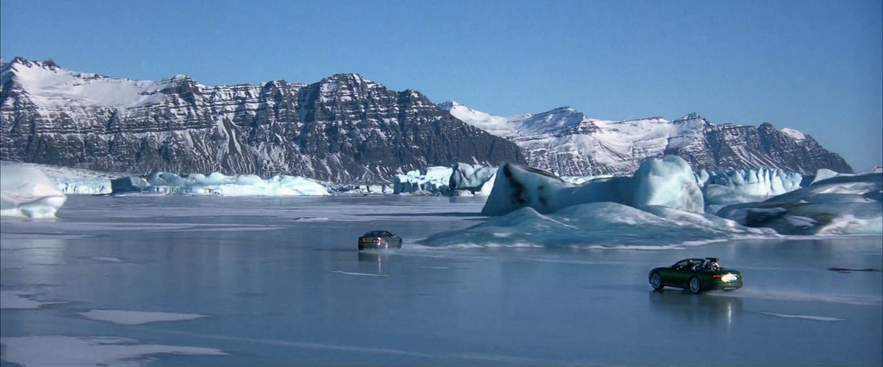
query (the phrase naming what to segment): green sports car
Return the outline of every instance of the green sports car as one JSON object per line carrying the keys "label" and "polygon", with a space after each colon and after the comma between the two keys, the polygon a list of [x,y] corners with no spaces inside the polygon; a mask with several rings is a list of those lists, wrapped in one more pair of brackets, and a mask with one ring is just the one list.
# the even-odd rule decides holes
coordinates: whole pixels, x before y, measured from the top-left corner
{"label": "green sports car", "polygon": [[743,275],[739,270],[723,268],[718,265],[718,258],[707,258],[703,259],[693,258],[679,261],[671,266],[655,268],[649,272],[649,283],[655,290],[660,291],[667,286],[688,289],[695,295],[704,291],[717,290],[729,291],[741,288],[743,284]]}

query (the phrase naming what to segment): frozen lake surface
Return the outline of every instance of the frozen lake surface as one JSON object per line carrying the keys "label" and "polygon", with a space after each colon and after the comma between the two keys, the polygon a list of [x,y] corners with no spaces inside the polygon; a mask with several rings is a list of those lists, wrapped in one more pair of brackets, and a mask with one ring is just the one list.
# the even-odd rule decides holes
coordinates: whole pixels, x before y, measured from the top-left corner
{"label": "frozen lake surface", "polygon": [[[433,248],[413,244],[437,232],[464,228],[481,222],[482,199],[434,197],[323,197],[267,198],[70,196],[55,220],[34,221],[3,218],[0,239],[0,269],[2,364],[32,366],[151,364],[167,366],[330,365],[883,365],[883,273],[876,271],[836,272],[828,268],[875,269],[883,268],[883,237],[852,237],[731,242],[656,251],[547,248]],[[673,289],[653,293],[647,281],[648,270],[689,257],[720,256],[723,266],[737,268],[745,274],[745,287],[735,292],[692,295]],[[401,251],[357,253],[356,237],[372,229],[389,229],[405,238]]]}

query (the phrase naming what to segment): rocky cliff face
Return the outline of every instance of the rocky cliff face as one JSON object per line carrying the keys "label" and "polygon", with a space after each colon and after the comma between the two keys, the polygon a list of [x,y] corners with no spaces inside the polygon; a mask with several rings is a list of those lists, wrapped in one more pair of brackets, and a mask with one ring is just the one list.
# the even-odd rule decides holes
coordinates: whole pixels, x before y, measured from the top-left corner
{"label": "rocky cliff face", "polygon": [[456,162],[496,165],[505,161],[525,162],[520,149],[515,144],[464,123],[438,107],[417,91],[409,90],[397,92],[355,74],[338,74],[312,84],[291,83],[279,80],[257,85],[204,86],[183,75],[156,81],[135,81],[66,70],[51,61],[39,62],[17,58],[0,69],[0,160],[50,164],[95,170],[138,173],[156,170],[181,173],[257,174],[263,176],[290,174],[343,183],[387,182],[392,173],[434,165],[449,165]]}
{"label": "rocky cliff face", "polygon": [[772,124],[764,123],[758,127],[729,124],[716,125],[697,114],[690,114],[672,121],[659,117],[621,121],[610,121],[593,119],[566,106],[537,114],[521,114],[509,117],[495,116],[471,109],[455,102],[446,102],[439,105],[467,123],[514,142],[522,148],[529,166],[550,170],[561,176],[630,175],[638,168],[643,159],[675,154],[687,161],[694,170],[773,168],[810,175],[823,168],[843,173],[853,173],[852,168],[836,153],[826,150],[811,137],[792,129],[776,129]]}

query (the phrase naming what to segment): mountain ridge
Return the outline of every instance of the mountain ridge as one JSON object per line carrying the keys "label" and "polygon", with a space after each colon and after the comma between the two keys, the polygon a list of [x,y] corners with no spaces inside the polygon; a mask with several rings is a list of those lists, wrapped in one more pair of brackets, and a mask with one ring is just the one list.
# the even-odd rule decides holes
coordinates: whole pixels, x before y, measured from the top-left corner
{"label": "mountain ridge", "polygon": [[105,171],[148,172],[158,170],[172,172],[213,172],[262,175],[289,174],[343,183],[388,182],[391,174],[432,165],[448,165],[459,162],[493,165],[506,161],[524,162],[520,149],[515,144],[463,123],[415,90],[394,91],[354,73],[333,75],[311,84],[275,80],[255,85],[248,84],[204,86],[184,74],[157,80],[130,80],[62,69],[55,64],[17,58],[2,66],[3,82],[0,86],[0,160],[52,164]]}
{"label": "mountain ridge", "polygon": [[793,129],[777,129],[767,122],[757,127],[732,124],[714,124],[695,112],[670,121],[660,116],[616,121],[593,118],[566,105],[538,113],[525,113],[504,117],[473,110],[453,100],[436,104],[417,90],[394,91],[357,73],[336,73],[313,83],[296,83],[278,79],[256,84],[206,86],[183,74],[155,80],[134,80],[63,69],[52,60],[35,61],[17,57],[0,67],[0,159],[33,163],[43,163],[107,171],[149,172],[154,171],[273,175],[289,174],[344,183],[388,182],[390,175],[433,165],[460,163],[495,165],[505,161],[526,164],[568,176],[631,175],[642,159],[670,154],[686,159],[694,169],[732,169],[768,167],[812,175],[820,167],[851,174],[852,168],[838,155],[825,149],[809,135]]}

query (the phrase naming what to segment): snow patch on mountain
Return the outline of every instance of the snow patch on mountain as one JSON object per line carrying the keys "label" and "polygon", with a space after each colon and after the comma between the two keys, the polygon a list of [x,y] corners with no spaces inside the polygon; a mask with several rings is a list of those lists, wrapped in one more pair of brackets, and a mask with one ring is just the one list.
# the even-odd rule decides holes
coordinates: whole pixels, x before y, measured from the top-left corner
{"label": "snow patch on mountain", "polygon": [[40,107],[46,109],[62,109],[73,102],[83,103],[103,107],[119,108],[123,109],[161,102],[166,96],[159,92],[175,83],[179,78],[172,78],[155,81],[111,78],[92,73],[77,72],[59,68],[50,61],[37,62],[16,58],[4,71],[15,75],[15,80],[30,96],[32,101]]}
{"label": "snow patch on mountain", "polygon": [[796,140],[801,141],[807,138],[806,137],[803,133],[802,133],[796,130],[788,128],[782,128],[780,131],[786,135]]}

